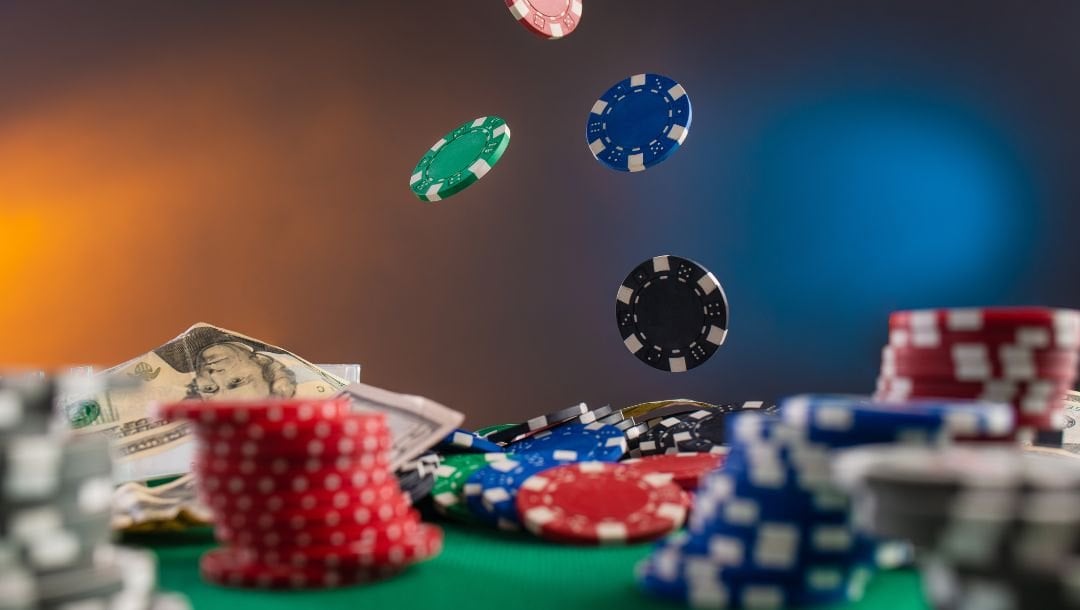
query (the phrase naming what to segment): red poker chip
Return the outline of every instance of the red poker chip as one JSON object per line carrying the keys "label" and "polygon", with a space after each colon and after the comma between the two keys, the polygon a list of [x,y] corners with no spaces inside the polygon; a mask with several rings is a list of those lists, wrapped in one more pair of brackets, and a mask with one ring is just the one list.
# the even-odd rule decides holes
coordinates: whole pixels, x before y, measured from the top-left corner
{"label": "red poker chip", "polygon": [[631,467],[641,474],[654,473],[670,475],[673,482],[686,491],[694,491],[699,487],[701,478],[709,472],[722,466],[726,460],[726,455],[698,452],[683,452],[679,453],[655,455],[621,461],[620,464]]}
{"label": "red poker chip", "polygon": [[1022,364],[1000,365],[989,363],[973,363],[958,365],[954,367],[939,368],[929,364],[917,362],[902,362],[892,360],[881,363],[880,374],[884,376],[918,379],[930,382],[940,382],[947,383],[955,381],[962,382],[1015,381],[1038,381],[1043,380],[1070,383],[1075,379],[1077,368],[1076,363],[1057,367],[1042,367]]}
{"label": "red poker chip", "polygon": [[984,309],[932,310],[895,312],[890,317],[890,344],[899,347],[948,347],[956,343],[978,342],[993,345],[1004,344],[1037,349],[1077,349],[1080,345],[1080,311],[1043,308],[989,308]]}
{"label": "red poker chip", "polygon": [[886,346],[882,351],[882,371],[889,375],[910,376],[953,377],[963,380],[998,379],[1021,380],[1031,380],[1043,378],[1065,378],[1075,375],[1080,359],[1080,354],[1074,350],[1034,350],[1012,346],[989,346],[982,344],[958,344],[948,348],[901,348]]}
{"label": "red poker chip", "polygon": [[386,469],[356,468],[345,470],[328,469],[314,472],[303,471],[283,474],[259,474],[217,473],[196,464],[193,469],[199,484],[206,493],[231,493],[235,494],[252,493],[259,494],[316,492],[321,491],[329,492],[349,490],[360,490],[381,484],[386,478],[374,473],[384,473]]}
{"label": "red poker chip", "polygon": [[383,504],[369,505],[359,504],[337,508],[329,508],[320,506],[307,510],[296,509],[271,512],[258,509],[247,511],[234,510],[215,515],[215,521],[232,528],[244,528],[254,530],[270,530],[297,531],[312,527],[329,527],[351,525],[367,525],[390,522],[410,514],[412,510],[412,504],[408,495],[401,492],[396,500],[392,499]]}
{"label": "red poker chip", "polygon": [[353,413],[333,418],[286,421],[254,421],[241,424],[230,422],[220,422],[210,425],[196,424],[196,430],[200,433],[222,439],[287,441],[294,439],[327,438],[334,436],[386,436],[390,434],[383,415],[378,413]]}
{"label": "red poker chip", "polygon": [[312,457],[298,459],[294,456],[284,456],[265,458],[243,458],[215,456],[200,452],[196,457],[193,466],[214,474],[229,474],[252,475],[262,474],[279,475],[302,473],[317,473],[330,470],[344,471],[359,469],[368,469],[374,471],[387,469],[387,465],[381,464],[379,460],[366,456]]}
{"label": "red poker chip", "polygon": [[315,566],[309,567],[257,564],[241,560],[238,556],[241,552],[228,548],[217,548],[207,552],[200,558],[200,572],[204,580],[214,584],[230,587],[283,590],[288,589],[322,589],[357,585],[381,580],[399,574],[405,566],[385,565],[356,565],[335,569]]}
{"label": "red poker chip", "polygon": [[1054,380],[1020,381],[995,380],[987,381],[963,381],[935,378],[907,377],[880,375],[877,380],[877,391],[900,394],[911,397],[979,399],[994,402],[1017,403],[1022,401],[1043,399],[1053,402],[1063,402],[1066,392],[1071,388],[1072,382]]}
{"label": "red poker chip", "polygon": [[213,401],[189,400],[156,406],[157,415],[165,420],[189,420],[200,425],[213,425],[229,423],[239,425],[259,422],[266,423],[303,422],[344,417],[351,414],[351,401],[345,395],[326,398],[292,399],[264,399],[248,401]]}
{"label": "red poker chip", "polygon": [[289,512],[295,510],[309,511],[319,507],[338,510],[353,509],[359,506],[378,506],[400,499],[403,493],[394,477],[388,474],[388,483],[357,490],[321,491],[312,491],[304,493],[279,492],[270,494],[250,493],[208,492],[200,487],[198,490],[200,499],[216,514],[233,511]]}
{"label": "red poker chip", "polygon": [[570,34],[575,30],[580,20],[582,12],[582,0],[505,0],[506,5],[515,19],[531,32],[539,37],[547,39],[557,39]]}
{"label": "red poker chip", "polygon": [[236,548],[236,556],[250,563],[304,567],[345,568],[356,566],[404,566],[431,558],[442,552],[443,532],[439,527],[418,521],[416,528],[409,531],[403,531],[397,539],[360,540],[340,546],[328,546],[287,549],[262,549]]}
{"label": "red poker chip", "polygon": [[1057,329],[1075,328],[1080,329],[1080,311],[1045,307],[984,307],[982,308],[952,308],[897,311],[892,313],[889,318],[889,328],[939,328],[943,330],[967,332],[1004,327],[1027,326],[1040,326]]}
{"label": "red poker chip", "polygon": [[524,525],[535,534],[549,540],[582,544],[615,544],[637,542],[659,538],[683,526],[690,503],[689,496],[665,474],[655,473],[643,474],[632,467],[600,462],[583,462],[558,467],[544,471],[525,480],[518,492],[517,509]]}
{"label": "red poker chip", "polygon": [[214,532],[215,538],[223,544],[253,550],[292,550],[313,547],[338,547],[359,542],[375,543],[381,541],[388,543],[415,532],[420,522],[418,512],[410,511],[403,516],[393,520],[384,522],[374,522],[362,525],[354,524],[345,524],[333,526],[311,526],[301,529],[284,528],[274,529],[233,528],[225,525],[215,525]]}
{"label": "red poker chip", "polygon": [[309,437],[250,440],[231,439],[196,431],[194,436],[202,452],[217,457],[240,459],[267,459],[277,457],[334,459],[341,457],[358,457],[369,456],[372,460],[381,458],[388,461],[386,454],[392,446],[392,440],[389,433],[377,436],[361,436],[336,434],[326,437]]}

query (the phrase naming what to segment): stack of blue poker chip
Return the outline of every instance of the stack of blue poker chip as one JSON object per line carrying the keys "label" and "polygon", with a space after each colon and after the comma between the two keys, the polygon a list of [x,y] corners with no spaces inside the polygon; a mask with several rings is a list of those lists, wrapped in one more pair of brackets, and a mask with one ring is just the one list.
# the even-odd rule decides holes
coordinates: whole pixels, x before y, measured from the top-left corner
{"label": "stack of blue poker chip", "polygon": [[723,468],[706,476],[698,493],[686,532],[660,543],[653,554],[638,565],[638,585],[649,594],[675,599],[696,607],[725,608],[789,607],[857,601],[873,570],[880,542],[851,528],[849,497],[833,482],[830,461],[836,450],[867,444],[939,444],[956,437],[1008,435],[1013,424],[1010,406],[970,401],[917,401],[909,403],[880,403],[861,397],[803,395],[790,398],[781,405],[778,417],[752,412],[733,415],[727,433],[731,450]]}

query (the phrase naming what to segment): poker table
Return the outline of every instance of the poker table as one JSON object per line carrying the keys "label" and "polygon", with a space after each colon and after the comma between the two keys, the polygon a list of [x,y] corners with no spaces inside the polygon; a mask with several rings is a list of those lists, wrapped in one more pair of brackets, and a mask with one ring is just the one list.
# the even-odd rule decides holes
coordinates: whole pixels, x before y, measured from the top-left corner
{"label": "poker table", "polygon": [[[644,596],[634,587],[633,566],[650,552],[652,545],[643,544],[625,547],[582,547],[551,544],[525,534],[513,534],[445,523],[445,548],[441,555],[392,579],[374,584],[321,591],[266,591],[223,588],[203,582],[198,573],[199,555],[215,546],[210,529],[193,530],[182,534],[128,537],[124,542],[147,546],[158,555],[160,588],[187,594],[196,610],[257,608],[261,610],[315,608],[321,610],[403,608],[490,608],[509,607],[518,610],[553,608],[561,610],[610,608],[673,609],[681,605]],[[924,610],[928,608],[920,593],[918,574],[910,569],[876,574],[861,603],[835,607],[864,610]]]}

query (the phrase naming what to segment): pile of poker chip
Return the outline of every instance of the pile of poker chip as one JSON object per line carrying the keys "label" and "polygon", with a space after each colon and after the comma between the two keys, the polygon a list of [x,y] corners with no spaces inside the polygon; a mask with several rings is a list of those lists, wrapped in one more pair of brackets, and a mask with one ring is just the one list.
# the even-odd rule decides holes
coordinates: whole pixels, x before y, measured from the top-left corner
{"label": "pile of poker chip", "polygon": [[968,446],[945,448],[911,447],[865,447],[840,456],[834,466],[837,480],[852,492],[856,527],[872,534],[908,538],[918,549],[925,598],[939,610],[993,609],[1003,610],[1080,608],[1080,578],[1076,569],[1080,558],[1080,462],[1075,457],[1000,446]]}
{"label": "pile of poker chip", "polygon": [[1017,433],[1021,441],[1035,441],[1060,433],[1065,421],[1063,397],[1076,381],[1077,365],[1080,361],[1080,311],[1034,307],[1000,307],[996,308],[940,309],[895,312],[889,318],[889,342],[882,352],[882,365],[875,395],[888,401],[922,397],[972,398],[1012,404],[1016,410]]}
{"label": "pile of poker chip", "polygon": [[665,400],[615,410],[608,406],[590,410],[584,403],[514,424],[498,425],[472,432],[458,429],[434,449],[441,456],[431,502],[438,513],[453,520],[510,531],[525,530],[551,542],[570,544],[628,544],[660,538],[684,526],[691,497],[704,475],[722,464],[726,453],[723,422],[728,415],[744,411],[772,412],[761,402],[715,405],[689,400]]}
{"label": "pile of poker chip", "polygon": [[637,569],[638,584],[647,593],[704,608],[773,608],[848,602],[858,600],[877,562],[878,541],[851,528],[849,517],[849,498],[832,478],[831,462],[836,452],[865,444],[941,445],[961,436],[1002,440],[1013,432],[1013,411],[1008,405],[959,400],[883,403],[861,397],[803,395],[787,399],[780,406],[778,417],[758,412],[737,413],[728,424],[730,449],[724,467],[708,475],[697,493],[687,530],[665,541]]}
{"label": "pile of poker chip", "polygon": [[194,468],[201,498],[214,514],[214,536],[223,546],[208,551],[199,562],[205,580],[227,586],[254,588],[326,588],[364,583],[396,575],[414,563],[429,559],[442,551],[442,529],[422,522],[408,495],[388,468],[392,439],[383,414],[374,412],[355,413],[346,396],[321,400],[274,400],[238,403],[185,401],[159,407],[161,417],[172,420],[185,419],[192,422],[197,445]]}
{"label": "pile of poker chip", "polygon": [[0,606],[7,610],[46,608],[84,608],[182,610],[190,607],[183,596],[156,594],[156,563],[152,554],[114,546],[111,542],[112,461],[106,436],[72,437],[68,431],[54,425],[53,406],[60,380],[35,375],[0,379]]}

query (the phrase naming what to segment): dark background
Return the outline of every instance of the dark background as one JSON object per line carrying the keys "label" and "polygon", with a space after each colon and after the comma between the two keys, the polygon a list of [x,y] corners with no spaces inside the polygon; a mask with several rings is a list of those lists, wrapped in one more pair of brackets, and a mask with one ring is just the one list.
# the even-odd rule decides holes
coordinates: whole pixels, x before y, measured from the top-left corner
{"label": "dark background", "polygon": [[[200,320],[280,344],[315,362],[359,361],[368,383],[429,396],[467,413],[471,425],[519,419],[581,401],[622,405],[679,395],[713,402],[771,398],[797,391],[871,391],[888,312],[896,308],[985,304],[1080,305],[1077,247],[1080,141],[1080,6],[1077,2],[586,0],[581,27],[560,42],[536,39],[514,21],[501,0],[353,2],[71,2],[0,3],[0,363],[57,366],[70,363],[116,364],[164,342]],[[697,259],[724,284],[732,308],[729,342],[705,365],[682,375],[648,369],[623,348],[614,320],[615,289],[635,264],[663,252]],[[667,74],[687,87],[695,114],[686,144],[668,162],[640,174],[618,174],[593,161],[584,142],[585,119],[593,102],[611,83],[646,70]],[[487,114],[502,115],[512,127],[512,142],[502,161],[478,186],[436,205],[419,203],[407,187],[414,163],[437,138],[464,121]]]}

